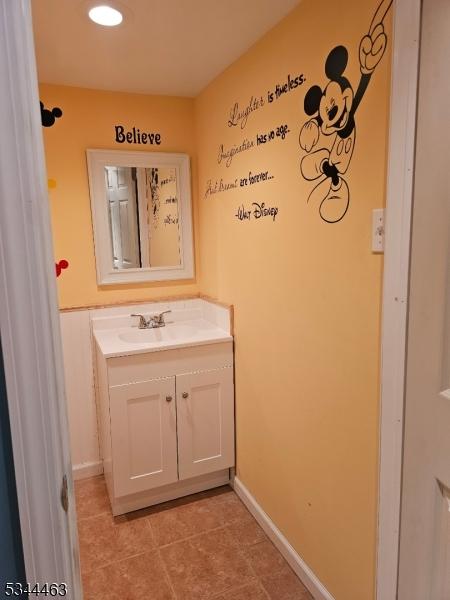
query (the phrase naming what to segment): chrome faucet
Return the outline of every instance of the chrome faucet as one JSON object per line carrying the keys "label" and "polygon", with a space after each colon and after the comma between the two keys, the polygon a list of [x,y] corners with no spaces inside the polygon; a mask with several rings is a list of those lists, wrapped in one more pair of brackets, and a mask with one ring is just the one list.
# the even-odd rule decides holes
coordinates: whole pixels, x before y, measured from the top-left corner
{"label": "chrome faucet", "polygon": [[147,320],[144,315],[140,314],[132,314],[129,316],[135,317],[139,317],[139,326],[138,324],[139,329],[143,329],[164,327],[166,324],[164,320],[164,315],[171,312],[171,310],[167,310],[151,316]]}

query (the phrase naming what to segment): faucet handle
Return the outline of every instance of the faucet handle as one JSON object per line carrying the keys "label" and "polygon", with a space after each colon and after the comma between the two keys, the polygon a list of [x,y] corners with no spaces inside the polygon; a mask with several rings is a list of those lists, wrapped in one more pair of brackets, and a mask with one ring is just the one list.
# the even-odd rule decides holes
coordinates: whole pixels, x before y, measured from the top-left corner
{"label": "faucet handle", "polygon": [[155,320],[160,326],[165,325],[164,319],[164,315],[172,312],[170,309],[168,310],[162,311],[162,312],[155,315],[154,318]]}
{"label": "faucet handle", "polygon": [[129,316],[134,317],[139,317],[139,323],[138,327],[141,329],[145,329],[147,326],[147,321],[143,314],[132,314]]}

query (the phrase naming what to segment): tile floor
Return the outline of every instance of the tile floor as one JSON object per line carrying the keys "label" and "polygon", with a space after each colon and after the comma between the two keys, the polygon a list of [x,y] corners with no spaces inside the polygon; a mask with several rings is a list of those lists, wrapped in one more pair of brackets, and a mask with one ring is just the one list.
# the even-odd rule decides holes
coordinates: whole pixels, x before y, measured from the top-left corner
{"label": "tile floor", "polygon": [[85,600],[313,600],[310,595],[233,491],[227,486],[118,517],[112,517],[103,476],[79,481],[75,483],[82,573]]}

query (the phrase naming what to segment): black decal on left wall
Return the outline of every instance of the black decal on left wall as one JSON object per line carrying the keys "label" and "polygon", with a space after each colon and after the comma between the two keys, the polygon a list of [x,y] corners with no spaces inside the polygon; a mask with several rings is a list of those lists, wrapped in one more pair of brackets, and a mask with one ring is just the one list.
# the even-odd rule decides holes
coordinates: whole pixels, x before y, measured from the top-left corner
{"label": "black decal on left wall", "polygon": [[42,125],[45,127],[50,127],[54,125],[56,118],[60,118],[63,113],[60,107],[55,107],[51,110],[45,108],[43,103],[41,100],[40,104],[41,118]]}

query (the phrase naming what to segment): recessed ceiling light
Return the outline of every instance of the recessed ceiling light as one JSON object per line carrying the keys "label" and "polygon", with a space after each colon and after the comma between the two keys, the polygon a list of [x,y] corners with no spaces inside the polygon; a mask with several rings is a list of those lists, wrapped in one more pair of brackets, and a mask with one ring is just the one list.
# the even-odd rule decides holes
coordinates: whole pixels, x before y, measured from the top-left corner
{"label": "recessed ceiling light", "polygon": [[123,19],[122,13],[115,9],[109,6],[105,5],[100,5],[94,7],[89,10],[89,15],[90,19],[96,23],[101,25],[110,27],[119,25]]}

